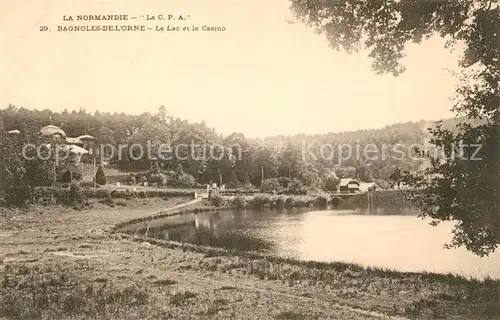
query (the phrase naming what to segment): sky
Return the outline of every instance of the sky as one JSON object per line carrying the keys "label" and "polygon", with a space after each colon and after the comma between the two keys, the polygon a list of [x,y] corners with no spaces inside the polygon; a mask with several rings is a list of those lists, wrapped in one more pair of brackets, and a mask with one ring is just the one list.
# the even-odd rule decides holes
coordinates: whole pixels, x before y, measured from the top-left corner
{"label": "sky", "polygon": [[[75,110],[82,108],[90,112],[122,112],[133,114],[156,111],[163,104],[173,116],[195,122],[203,121],[221,133],[242,132],[248,137],[303,133],[312,134],[374,128],[401,122],[439,119],[453,116],[450,99],[458,82],[448,69],[456,69],[459,52],[449,52],[440,38],[433,38],[419,45],[410,45],[406,51],[407,56],[403,61],[408,71],[399,77],[374,75],[367,51],[352,55],[330,49],[324,35],[317,35],[305,25],[286,23],[291,16],[288,0],[223,0],[213,1],[187,0],[113,1],[53,0],[23,1],[0,0],[0,108],[6,108],[9,103],[30,109]],[[57,26],[79,25],[83,23],[63,21],[63,17],[83,14],[184,15],[187,21],[145,21],[141,19],[111,22],[91,22],[96,25],[125,24],[154,26],[225,26],[225,32],[57,32]],[[51,31],[41,32],[40,26],[47,26]]]}

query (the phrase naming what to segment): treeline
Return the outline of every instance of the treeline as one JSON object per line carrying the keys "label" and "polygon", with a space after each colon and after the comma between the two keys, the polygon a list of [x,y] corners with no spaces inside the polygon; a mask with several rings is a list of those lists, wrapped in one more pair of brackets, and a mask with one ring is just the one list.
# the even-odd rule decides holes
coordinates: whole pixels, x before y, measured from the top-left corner
{"label": "treeline", "polygon": [[[171,116],[163,106],[154,114],[128,115],[124,113],[89,113],[84,110],[56,112],[49,110],[29,110],[11,105],[0,111],[0,119],[3,123],[3,138],[6,131],[18,129],[22,141],[33,141],[41,127],[51,124],[58,126],[71,138],[86,134],[92,135],[102,144],[130,146],[134,144],[144,146],[157,160],[151,159],[147,152],[140,158],[137,150],[127,150],[111,159],[119,169],[126,171],[150,170],[156,161],[164,171],[180,171],[191,177],[198,183],[218,182],[226,184],[230,187],[260,186],[262,179],[285,177],[298,180],[309,188],[335,189],[339,178],[357,178],[363,181],[375,181],[384,186],[388,186],[389,177],[396,168],[406,171],[417,171],[423,162],[413,157],[412,145],[422,145],[429,138],[426,128],[433,124],[425,121],[397,124],[377,129],[315,135],[276,136],[263,139],[248,139],[241,133],[234,133],[225,137],[203,123],[193,123]],[[167,156],[157,147],[167,144],[173,147],[180,145],[188,147],[177,150],[177,154]],[[443,122],[444,127],[454,128],[460,119],[450,119]],[[363,151],[368,144],[372,150],[378,150],[378,154],[368,157]],[[390,148],[397,145],[399,149]]]}

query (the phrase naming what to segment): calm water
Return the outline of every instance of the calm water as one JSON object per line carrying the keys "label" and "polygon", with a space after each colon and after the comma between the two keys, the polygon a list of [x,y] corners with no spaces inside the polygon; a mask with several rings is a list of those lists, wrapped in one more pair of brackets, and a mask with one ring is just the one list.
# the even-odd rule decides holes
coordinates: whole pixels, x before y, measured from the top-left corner
{"label": "calm water", "polygon": [[462,249],[446,250],[442,246],[450,240],[452,224],[448,223],[435,227],[429,226],[428,221],[416,217],[417,210],[409,208],[400,208],[384,209],[379,208],[370,210],[325,210],[321,211],[301,210],[274,210],[270,209],[258,211],[223,211],[184,215],[166,218],[128,227],[129,232],[143,235],[147,231],[149,236],[161,239],[179,241],[244,250],[257,250],[271,252],[277,255],[307,260],[328,261],[343,261],[406,271],[428,271],[442,273],[452,273],[481,278],[485,276],[500,278],[500,252],[485,258],[480,258]]}

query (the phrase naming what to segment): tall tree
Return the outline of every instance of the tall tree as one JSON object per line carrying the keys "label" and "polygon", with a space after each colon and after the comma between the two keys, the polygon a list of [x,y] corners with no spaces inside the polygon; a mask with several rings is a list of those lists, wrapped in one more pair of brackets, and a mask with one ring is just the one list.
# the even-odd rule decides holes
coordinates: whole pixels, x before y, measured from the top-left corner
{"label": "tall tree", "polygon": [[[459,42],[463,44],[464,49],[461,61],[461,84],[456,93],[456,103],[453,109],[457,114],[484,120],[484,124],[473,126],[468,124],[460,125],[456,133],[438,126],[432,132],[432,143],[444,151],[445,158],[438,159],[430,154],[426,154],[431,160],[431,166],[425,170],[425,176],[418,176],[408,180],[415,186],[421,187],[423,191],[415,198],[422,208],[422,215],[434,219],[435,223],[445,220],[453,220],[457,223],[453,232],[452,247],[462,246],[479,255],[486,255],[496,250],[500,240],[500,209],[499,204],[500,182],[500,131],[500,11],[498,1],[449,0],[436,1],[408,0],[370,1],[352,0],[338,1],[316,0],[291,0],[293,10],[298,18],[312,26],[319,32],[325,33],[333,49],[342,48],[348,52],[357,51],[361,48],[369,50],[374,70],[379,74],[389,72],[396,76],[406,70],[399,62],[404,55],[405,45],[409,42],[419,43],[424,39],[436,34],[446,39],[448,46],[453,47]],[[464,150],[462,143],[476,146]]]}

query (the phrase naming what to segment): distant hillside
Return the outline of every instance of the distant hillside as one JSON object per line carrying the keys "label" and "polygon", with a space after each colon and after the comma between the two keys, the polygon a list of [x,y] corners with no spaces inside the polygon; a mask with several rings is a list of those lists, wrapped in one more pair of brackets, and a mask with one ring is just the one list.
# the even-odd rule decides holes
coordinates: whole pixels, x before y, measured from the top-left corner
{"label": "distant hillside", "polygon": [[[242,133],[234,133],[225,137],[203,123],[193,123],[171,116],[163,106],[156,114],[145,113],[137,116],[96,112],[92,115],[83,110],[57,113],[49,110],[31,110],[10,106],[6,109],[0,110],[0,118],[4,131],[18,129],[26,139],[35,134],[44,126],[51,124],[58,126],[64,130],[70,138],[85,134],[93,135],[102,143],[131,145],[138,144],[146,147],[149,143],[155,147],[161,144],[169,143],[173,147],[181,145],[189,146],[198,145],[196,156],[186,150],[182,151],[182,156],[160,161],[160,165],[168,170],[177,170],[192,177],[185,179],[204,183],[209,181],[228,182],[238,185],[251,183],[259,185],[263,177],[287,177],[301,179],[307,186],[316,186],[335,169],[338,176],[355,176],[367,181],[372,179],[387,180],[393,169],[416,170],[423,162],[412,157],[411,145],[422,144],[429,139],[427,128],[434,126],[433,122],[423,120],[416,122],[389,125],[384,128],[312,135],[276,136],[263,139],[247,139]],[[139,160],[126,151],[123,157],[113,159],[122,170],[148,170],[152,163],[147,157],[147,151]],[[199,157],[208,154],[207,150],[216,143],[231,149],[233,154],[218,151],[221,159]],[[465,118],[451,118],[443,121],[442,126],[453,130]],[[368,146],[378,150],[378,157],[367,157],[362,151]],[[396,145],[402,150],[391,150],[390,147]],[[159,150],[153,150],[153,155]],[[348,146],[352,152],[348,153]]]}

